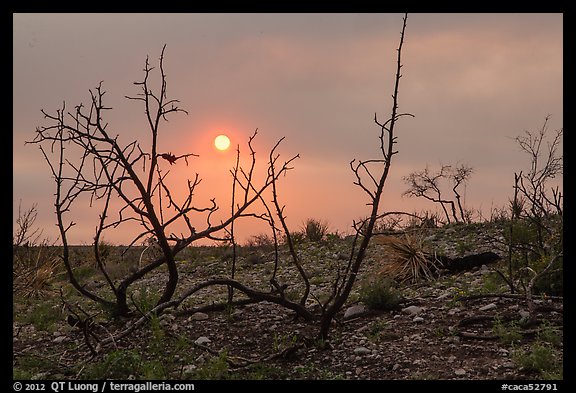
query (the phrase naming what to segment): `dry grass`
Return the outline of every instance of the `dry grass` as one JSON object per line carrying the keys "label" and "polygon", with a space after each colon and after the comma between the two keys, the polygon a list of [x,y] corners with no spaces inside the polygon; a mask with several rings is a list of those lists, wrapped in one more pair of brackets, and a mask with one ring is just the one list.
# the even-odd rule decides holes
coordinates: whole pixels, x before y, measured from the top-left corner
{"label": "dry grass", "polygon": [[61,269],[62,263],[60,259],[56,257],[52,257],[44,260],[36,266],[24,267],[21,265],[13,271],[13,289],[15,293],[20,293],[25,297],[40,298],[44,297],[47,293],[52,292],[51,282],[54,277]]}
{"label": "dry grass", "polygon": [[429,252],[423,238],[416,235],[406,235],[402,237],[388,236],[375,236],[374,243],[383,246],[384,250],[384,256],[380,262],[382,266],[379,272],[386,277],[390,277],[399,282],[415,282],[421,279],[433,280],[438,269],[433,253]]}

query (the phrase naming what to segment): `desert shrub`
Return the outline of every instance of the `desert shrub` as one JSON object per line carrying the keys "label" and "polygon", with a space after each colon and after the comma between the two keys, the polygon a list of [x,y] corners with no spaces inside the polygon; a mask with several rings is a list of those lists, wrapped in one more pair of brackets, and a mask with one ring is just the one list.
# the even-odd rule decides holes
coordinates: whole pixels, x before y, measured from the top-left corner
{"label": "desert shrub", "polygon": [[90,364],[85,368],[81,376],[86,379],[92,380],[115,379],[126,379],[130,376],[136,377],[140,373],[142,364],[142,358],[136,350],[116,350],[107,354],[102,361]]}
{"label": "desert shrub", "polygon": [[[306,234],[302,231],[296,231],[290,233],[290,237],[294,245],[295,244],[302,244],[306,239]],[[287,240],[286,236],[284,236],[283,243],[286,244]]]}
{"label": "desert shrub", "polygon": [[[552,265],[550,273],[540,276],[536,281],[534,287],[534,292],[540,294],[545,294],[559,296],[563,296],[563,258],[558,258]],[[543,263],[537,263],[536,271],[542,268]]]}
{"label": "desert shrub", "polygon": [[61,309],[58,305],[54,305],[48,302],[44,302],[36,305],[24,318],[24,322],[33,324],[36,329],[50,332],[55,331],[56,323],[63,320]]}
{"label": "desert shrub", "polygon": [[504,344],[510,345],[519,342],[523,337],[521,333],[517,323],[513,322],[506,324],[499,319],[496,319],[493,326],[493,331],[495,335],[499,337],[500,341]]}
{"label": "desert shrub", "polygon": [[427,247],[424,241],[421,237],[407,235],[403,238],[389,237],[385,238],[383,242],[387,252],[385,254],[386,259],[382,260],[382,267],[380,272],[383,276],[390,277],[401,282],[408,281],[415,282],[422,278],[429,279],[433,279],[437,269],[437,263],[433,255],[427,251]]}
{"label": "desert shrub", "polygon": [[546,372],[548,373],[556,371],[561,368],[561,363],[558,358],[558,353],[551,346],[536,340],[527,350],[518,350],[513,352],[512,357],[515,364],[525,371],[532,372],[537,372],[541,374]]}
{"label": "desert shrub", "polygon": [[304,232],[308,240],[312,242],[317,242],[323,240],[327,233],[328,229],[328,225],[326,222],[319,220],[310,218],[305,221],[304,226]]}
{"label": "desert shrub", "polygon": [[209,380],[222,380],[231,378],[227,358],[228,358],[227,353],[224,351],[217,356],[213,357],[193,372],[190,379]]}
{"label": "desert shrub", "polygon": [[386,310],[396,309],[399,305],[403,298],[399,289],[397,289],[396,284],[391,278],[376,278],[367,281],[361,285],[359,292],[359,299],[371,309]]}
{"label": "desert shrub", "polygon": [[254,235],[249,238],[246,242],[245,246],[250,249],[265,248],[270,248],[274,247],[274,240],[268,235],[264,233]]}

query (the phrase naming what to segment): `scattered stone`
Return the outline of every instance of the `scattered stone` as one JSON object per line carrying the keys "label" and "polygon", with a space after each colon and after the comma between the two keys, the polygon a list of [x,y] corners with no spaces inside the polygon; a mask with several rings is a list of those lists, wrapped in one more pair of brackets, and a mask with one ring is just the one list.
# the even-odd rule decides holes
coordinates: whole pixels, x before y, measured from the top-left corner
{"label": "scattered stone", "polygon": [[522,320],[523,319],[527,319],[531,316],[530,315],[529,311],[524,310],[520,310],[518,313]]}
{"label": "scattered stone", "polygon": [[459,368],[455,370],[454,371],[455,375],[462,376],[466,374],[467,373],[466,370],[462,369],[463,368]]}
{"label": "scattered stone", "polygon": [[196,369],[197,368],[196,365],[192,364],[191,364],[183,367],[183,374],[188,374],[193,373]]}
{"label": "scattered stone", "polygon": [[488,304],[479,308],[479,311],[486,311],[491,310],[497,308],[497,305],[495,303],[491,303],[489,304]]}
{"label": "scattered stone", "polygon": [[450,309],[448,312],[449,315],[454,315],[462,311],[460,308],[457,307]]}
{"label": "scattered stone", "polygon": [[367,310],[366,306],[360,304],[358,305],[354,305],[346,309],[345,313],[343,317],[344,320],[348,320],[357,317],[364,315],[367,311]]}
{"label": "scattered stone", "polygon": [[447,362],[451,363],[455,361],[456,360],[456,356],[452,355],[448,357]]}
{"label": "scattered stone", "polygon": [[401,366],[399,363],[395,363],[392,368],[392,371],[394,371],[398,370]]}
{"label": "scattered stone", "polygon": [[356,347],[358,348],[354,349],[354,354],[359,355],[364,355],[371,354],[371,350],[365,347]]}
{"label": "scattered stone", "polygon": [[450,292],[444,292],[444,293],[436,297],[437,300],[443,300],[448,298],[452,295],[451,294]]}
{"label": "scattered stone", "polygon": [[406,314],[411,315],[416,315],[423,311],[425,309],[422,307],[420,307],[412,305],[402,309],[401,311]]}
{"label": "scattered stone", "polygon": [[195,321],[201,321],[206,320],[209,318],[208,314],[200,312],[195,312],[197,313],[192,314],[190,318]]}
{"label": "scattered stone", "polygon": [[58,344],[67,341],[67,337],[63,335],[59,336],[56,336],[58,337],[54,338],[53,342]]}
{"label": "scattered stone", "polygon": [[171,322],[175,320],[176,318],[173,314],[169,313],[165,313],[160,316],[160,318],[162,321]]}
{"label": "scattered stone", "polygon": [[413,318],[413,322],[420,323],[424,321],[424,318],[416,316],[416,317]]}
{"label": "scattered stone", "polygon": [[194,343],[197,345],[205,345],[209,343],[211,343],[211,341],[208,337],[202,336],[197,339],[196,339]]}

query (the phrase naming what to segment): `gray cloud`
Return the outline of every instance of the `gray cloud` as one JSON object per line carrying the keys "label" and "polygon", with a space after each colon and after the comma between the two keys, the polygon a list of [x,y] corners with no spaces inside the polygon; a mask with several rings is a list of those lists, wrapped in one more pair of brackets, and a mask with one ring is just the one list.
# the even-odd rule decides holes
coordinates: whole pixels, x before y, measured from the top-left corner
{"label": "gray cloud", "polygon": [[[376,111],[382,120],[389,115],[397,45],[402,14],[15,14],[13,47],[14,179],[14,199],[41,205],[43,222],[52,227],[52,188],[45,186],[49,171],[35,147],[23,143],[33,138],[35,128],[44,123],[39,109],[53,110],[88,102],[88,90],[103,80],[109,104],[115,109],[108,114],[111,127],[127,141],[146,135],[142,109],[122,97],[138,92],[132,82],[141,79],[146,55],[154,66],[165,43],[169,96],[179,99],[191,115],[174,117],[166,125],[166,149],[183,148],[181,143],[170,148],[173,139],[208,142],[215,127],[228,127],[237,138],[233,143],[242,143],[258,127],[263,151],[280,137],[285,136],[284,151],[302,154],[288,182],[294,188],[324,184],[313,193],[317,199],[304,200],[300,192],[287,192],[286,203],[295,205],[291,218],[296,222],[317,214],[341,214],[325,218],[341,229],[364,211],[362,193],[353,187],[347,164],[352,158],[367,158],[377,154],[377,129],[372,120]],[[563,19],[561,14],[409,14],[403,58],[403,74],[400,91],[400,109],[417,117],[400,121],[397,159],[388,187],[398,194],[404,190],[401,177],[428,164],[464,162],[476,167],[469,187],[468,201],[485,206],[506,203],[513,173],[527,163],[511,139],[525,130],[539,128],[547,114],[552,114],[551,128],[563,127],[562,96]],[[392,195],[390,209],[419,208],[423,205]],[[323,202],[337,190],[342,190],[332,209]],[[205,145],[190,145],[190,150],[202,152]],[[44,179],[39,184],[33,176]],[[205,178],[216,175],[208,171]]]}

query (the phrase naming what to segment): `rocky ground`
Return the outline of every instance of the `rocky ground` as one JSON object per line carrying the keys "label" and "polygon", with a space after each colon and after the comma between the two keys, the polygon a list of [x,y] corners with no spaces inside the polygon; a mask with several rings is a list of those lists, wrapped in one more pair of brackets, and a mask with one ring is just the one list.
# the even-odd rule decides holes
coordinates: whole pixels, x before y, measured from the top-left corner
{"label": "rocky ground", "polygon": [[[317,324],[304,322],[291,311],[269,302],[240,305],[220,311],[194,312],[199,306],[226,299],[226,289],[214,287],[201,291],[178,309],[165,314],[107,348],[98,348],[96,338],[91,341],[101,352],[96,358],[91,357],[82,331],[66,323],[61,300],[57,295],[42,300],[51,306],[49,313],[57,317],[43,325],[30,316],[39,308],[39,301],[14,300],[13,346],[14,378],[50,379],[107,378],[130,379],[218,379],[483,380],[562,379],[563,301],[556,297],[537,297],[534,324],[524,324],[529,311],[524,297],[511,294],[494,269],[506,270],[505,261],[456,274],[445,274],[432,281],[420,281],[399,286],[403,300],[394,310],[373,310],[362,303],[362,288],[379,270],[387,253],[376,241],[371,247],[352,295],[335,322],[329,343],[320,343],[315,339],[318,329]],[[458,256],[487,251],[503,254],[499,248],[500,228],[483,225],[468,225],[422,230],[418,234],[433,251],[447,256]],[[332,238],[318,243],[302,243],[298,252],[311,282],[311,293],[320,299],[327,293],[337,264],[345,262],[351,239]],[[180,260],[181,287],[186,288],[205,279],[225,274],[231,263],[230,255],[223,249],[201,248],[190,252]],[[265,248],[243,249],[238,259],[238,280],[264,289],[272,268],[273,251]],[[134,318],[111,320],[102,314],[94,331],[100,341],[133,323]],[[144,278],[132,297],[143,307],[164,279],[160,273]],[[281,250],[278,280],[282,283],[296,283],[297,274],[290,264],[288,250]],[[297,296],[302,286],[289,285],[286,291]],[[67,288],[63,280],[59,285]]]}

